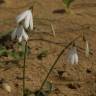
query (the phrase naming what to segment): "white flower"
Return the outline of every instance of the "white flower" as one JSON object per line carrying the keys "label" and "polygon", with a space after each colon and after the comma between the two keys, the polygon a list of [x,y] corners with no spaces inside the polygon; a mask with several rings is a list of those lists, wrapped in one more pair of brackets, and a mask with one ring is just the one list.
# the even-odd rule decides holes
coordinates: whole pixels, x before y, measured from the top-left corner
{"label": "white flower", "polygon": [[85,53],[86,57],[88,57],[90,52],[89,45],[88,41],[86,39],[85,44]]}
{"label": "white flower", "polygon": [[3,89],[9,93],[12,91],[11,88],[11,86],[7,83],[2,83],[2,85]]}
{"label": "white flower", "polygon": [[78,64],[78,56],[76,47],[73,47],[69,50],[68,55],[68,62],[72,64]]}
{"label": "white flower", "polygon": [[19,23],[23,21],[24,22],[24,26],[26,29],[30,28],[30,30],[33,30],[33,16],[31,10],[27,10],[25,11],[18,16],[16,17],[17,23]]}
{"label": "white flower", "polygon": [[14,39],[18,39],[19,43],[20,42],[23,40],[27,41],[29,37],[28,36],[23,27],[23,25],[22,27],[21,25],[17,27],[14,31],[14,33],[13,31],[11,36],[12,40]]}

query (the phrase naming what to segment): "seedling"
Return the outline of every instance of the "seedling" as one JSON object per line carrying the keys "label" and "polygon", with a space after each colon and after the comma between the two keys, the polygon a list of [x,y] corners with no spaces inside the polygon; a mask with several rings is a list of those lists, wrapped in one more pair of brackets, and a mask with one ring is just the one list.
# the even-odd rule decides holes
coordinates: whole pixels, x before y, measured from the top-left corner
{"label": "seedling", "polygon": [[44,50],[40,52],[37,56],[38,60],[42,60],[43,58],[47,57],[48,53],[48,51],[46,50]]}
{"label": "seedling", "polygon": [[[32,91],[30,89],[26,88],[25,87],[25,92],[24,96],[31,96],[32,95]],[[34,94],[33,96],[35,96]]]}
{"label": "seedling", "polygon": [[65,11],[69,13],[69,12],[72,13],[71,9],[70,11],[70,6],[74,0],[63,0]]}
{"label": "seedling", "polygon": [[48,94],[46,92],[42,91],[36,91],[35,94],[35,96],[48,96]]}

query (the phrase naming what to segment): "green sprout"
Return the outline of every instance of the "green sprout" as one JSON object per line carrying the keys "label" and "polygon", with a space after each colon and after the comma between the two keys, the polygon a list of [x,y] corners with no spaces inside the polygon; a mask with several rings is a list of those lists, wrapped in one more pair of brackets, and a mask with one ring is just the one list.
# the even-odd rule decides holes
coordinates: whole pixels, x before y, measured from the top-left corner
{"label": "green sprout", "polygon": [[63,1],[67,8],[69,8],[71,4],[74,0],[63,0]]}
{"label": "green sprout", "polygon": [[0,56],[5,56],[6,55],[7,57],[8,53],[8,52],[6,48],[2,46],[0,46]]}
{"label": "green sprout", "polygon": [[37,59],[40,60],[42,60],[45,56],[46,58],[48,54],[48,50],[43,50],[37,55]]}
{"label": "green sprout", "polygon": [[67,12],[71,12],[70,7],[70,6],[74,0],[63,0],[64,5],[66,13]]}

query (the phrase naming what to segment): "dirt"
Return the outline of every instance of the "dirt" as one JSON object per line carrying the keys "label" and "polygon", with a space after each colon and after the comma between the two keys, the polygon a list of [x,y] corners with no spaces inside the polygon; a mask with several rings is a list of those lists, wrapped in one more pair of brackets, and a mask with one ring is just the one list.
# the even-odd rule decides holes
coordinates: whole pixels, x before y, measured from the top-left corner
{"label": "dirt", "polygon": [[[48,96],[96,96],[96,60],[95,56],[96,52],[96,44],[95,46],[96,40],[96,9],[96,0],[75,0],[70,7],[71,7],[72,14],[66,13],[64,11],[64,7],[62,1],[63,0],[4,0],[4,2],[1,0],[0,3],[0,33],[9,32],[7,31],[13,30],[16,26],[17,25],[15,19],[18,14],[27,9],[31,6],[34,5],[34,25],[35,29],[30,35],[30,39],[29,43],[30,49],[30,53],[27,57],[26,68],[26,88],[30,89],[33,92],[39,89],[47,73],[52,65],[56,59],[61,50],[71,41],[74,39],[83,32],[85,33],[86,37],[90,43],[91,53],[89,57],[85,57],[84,50],[85,46],[83,41],[82,43],[82,38],[76,40],[76,44],[78,47],[79,60],[79,64],[78,65],[74,65],[68,64],[66,59],[68,50],[66,50],[57,63],[54,69],[50,75],[48,79],[54,85],[57,90],[57,91],[50,93],[50,95]],[[7,64],[2,68],[0,68],[0,78],[3,78],[10,85],[12,89],[12,93],[7,93],[4,89],[0,88],[0,96],[21,96],[22,92],[22,67],[23,61],[22,59],[19,63],[19,64],[15,62],[10,62]],[[38,59],[37,57],[39,53],[47,50],[47,55],[42,59]],[[52,23],[56,32],[56,36],[54,37],[52,33],[52,32],[50,24]],[[59,71],[64,73],[60,76],[59,77],[58,71]]]}

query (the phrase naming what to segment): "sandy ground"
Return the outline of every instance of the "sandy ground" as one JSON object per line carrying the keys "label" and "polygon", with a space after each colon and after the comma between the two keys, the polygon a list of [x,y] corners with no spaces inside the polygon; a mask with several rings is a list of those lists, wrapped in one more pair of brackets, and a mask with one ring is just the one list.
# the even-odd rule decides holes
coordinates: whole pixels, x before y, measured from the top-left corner
{"label": "sandy ground", "polygon": [[[15,17],[20,13],[31,6],[34,5],[34,26],[36,27],[34,31],[30,34],[30,38],[29,45],[31,49],[31,52],[27,58],[26,71],[26,88],[31,89],[29,90],[34,91],[38,90],[48,71],[62,49],[71,41],[83,32],[84,32],[90,44],[90,48],[91,48],[93,54],[88,57],[90,58],[86,58],[84,54],[84,50],[83,50],[85,47],[83,42],[82,44],[82,38],[81,38],[76,41],[76,45],[78,46],[79,61],[79,65],[71,65],[67,63],[66,56],[68,50],[62,55],[54,69],[50,75],[48,80],[51,81],[58,91],[59,92],[53,92],[49,95],[52,96],[96,96],[96,60],[95,56],[96,52],[96,44],[95,46],[96,40],[96,9],[96,0],[75,0],[75,2],[71,4],[71,9],[73,13],[73,16],[72,14],[64,13],[62,0],[5,0],[5,3],[1,2],[0,7],[0,32],[3,33],[8,31],[11,30],[16,27]],[[21,96],[22,84],[22,72],[22,68],[15,63],[8,63],[10,64],[6,64],[4,68],[0,68],[0,78],[4,78],[12,88],[12,92],[8,94],[6,91],[1,88],[0,89],[0,96]],[[43,60],[38,60],[37,56],[40,52],[44,51],[47,50],[48,52],[47,56],[42,59]],[[56,32],[56,37],[53,37],[52,32],[50,25],[52,23],[54,26],[54,28]],[[63,75],[62,78],[59,78],[59,75],[55,72],[59,71],[63,71]],[[23,63],[22,59],[19,64],[20,65],[24,64]]]}

